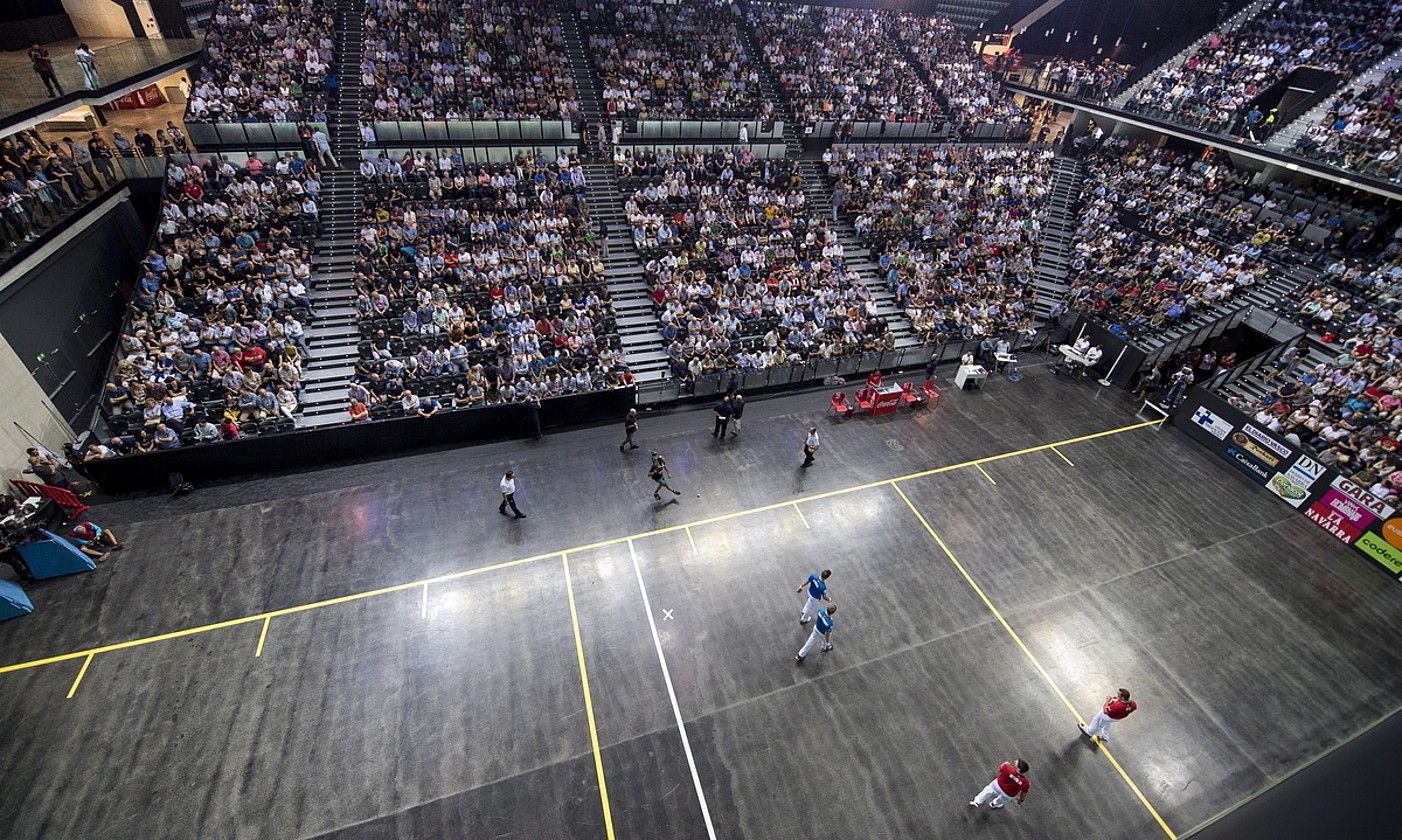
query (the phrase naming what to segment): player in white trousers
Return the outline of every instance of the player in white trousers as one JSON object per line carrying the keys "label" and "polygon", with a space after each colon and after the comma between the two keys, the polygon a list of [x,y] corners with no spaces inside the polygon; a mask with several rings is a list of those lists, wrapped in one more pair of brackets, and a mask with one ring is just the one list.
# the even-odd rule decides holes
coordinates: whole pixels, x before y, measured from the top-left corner
{"label": "player in white trousers", "polygon": [[827,589],[826,580],[831,576],[831,570],[823,570],[819,573],[810,574],[805,582],[798,587],[795,592],[802,592],[806,587],[808,591],[808,596],[800,617],[799,625],[806,625],[811,619],[823,601],[832,602],[826,593]]}
{"label": "player in white trousers", "polygon": [[1089,725],[1078,725],[1082,734],[1092,739],[1092,745],[1096,738],[1107,742],[1111,724],[1125,718],[1137,709],[1137,703],[1131,699],[1129,690],[1120,687],[1116,695],[1107,696],[1102,709],[1095,714]]}
{"label": "player in white trousers", "polygon": [[802,664],[806,656],[820,639],[824,640],[820,651],[826,653],[833,649],[830,638],[835,622],[831,617],[837,610],[837,605],[830,603],[827,607],[818,609],[815,616],[814,628],[795,658],[796,664]]}
{"label": "player in white trousers", "polygon": [[967,805],[972,811],[987,803],[991,809],[1001,809],[1011,800],[1016,799],[1019,805],[1024,802],[1030,790],[1030,784],[1025,777],[1030,766],[1021,758],[1010,762],[1005,762],[999,767],[997,777],[984,788]]}

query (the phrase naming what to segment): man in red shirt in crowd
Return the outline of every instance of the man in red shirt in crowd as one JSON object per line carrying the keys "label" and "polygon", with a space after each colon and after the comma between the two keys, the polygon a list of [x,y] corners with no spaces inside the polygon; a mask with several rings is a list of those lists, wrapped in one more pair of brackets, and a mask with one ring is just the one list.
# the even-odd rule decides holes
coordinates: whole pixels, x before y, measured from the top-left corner
{"label": "man in red shirt in crowd", "polygon": [[1025,777],[1030,768],[1024,760],[1017,759],[1010,762],[1005,762],[999,767],[997,777],[984,788],[967,806],[971,809],[976,809],[991,800],[990,809],[1001,809],[1011,800],[1015,798],[1019,805],[1024,802],[1030,790],[1030,784]]}
{"label": "man in red shirt in crowd", "polygon": [[1092,739],[1092,745],[1097,737],[1103,741],[1109,741],[1108,734],[1112,722],[1122,720],[1137,709],[1137,704],[1130,698],[1130,694],[1127,689],[1120,688],[1116,695],[1107,696],[1103,709],[1095,714],[1089,725],[1077,724],[1082,734]]}

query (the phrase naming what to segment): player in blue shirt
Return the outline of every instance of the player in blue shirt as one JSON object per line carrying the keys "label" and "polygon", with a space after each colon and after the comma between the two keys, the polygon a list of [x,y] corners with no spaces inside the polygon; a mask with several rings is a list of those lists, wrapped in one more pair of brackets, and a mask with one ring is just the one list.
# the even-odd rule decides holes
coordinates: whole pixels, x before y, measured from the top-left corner
{"label": "player in blue shirt", "polygon": [[807,587],[808,596],[800,617],[800,626],[805,625],[811,620],[821,601],[832,601],[826,594],[827,587],[826,580],[831,576],[831,570],[824,570],[819,573],[810,574],[805,582],[794,591],[801,592]]}
{"label": "player in blue shirt", "polygon": [[831,616],[837,611],[837,604],[829,603],[826,607],[816,610],[815,625],[808,638],[794,659],[797,664],[802,664],[806,656],[821,637],[824,641],[820,651],[825,653],[831,651],[833,647],[830,641],[831,633],[836,625]]}

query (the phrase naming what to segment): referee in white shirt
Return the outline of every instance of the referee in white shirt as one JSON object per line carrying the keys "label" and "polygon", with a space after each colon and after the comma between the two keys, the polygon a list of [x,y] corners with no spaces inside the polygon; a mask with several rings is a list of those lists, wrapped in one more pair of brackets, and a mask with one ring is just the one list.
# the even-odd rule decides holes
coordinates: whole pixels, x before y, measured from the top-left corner
{"label": "referee in white shirt", "polygon": [[801,465],[804,469],[814,463],[814,456],[820,445],[819,435],[816,427],[809,427],[805,442],[804,449],[805,459]]}
{"label": "referee in white shirt", "polygon": [[526,515],[519,510],[514,500],[514,494],[516,490],[516,483],[513,470],[507,470],[500,482],[499,487],[502,495],[502,499],[498,512],[506,516],[506,508],[510,507],[517,519],[526,518]]}

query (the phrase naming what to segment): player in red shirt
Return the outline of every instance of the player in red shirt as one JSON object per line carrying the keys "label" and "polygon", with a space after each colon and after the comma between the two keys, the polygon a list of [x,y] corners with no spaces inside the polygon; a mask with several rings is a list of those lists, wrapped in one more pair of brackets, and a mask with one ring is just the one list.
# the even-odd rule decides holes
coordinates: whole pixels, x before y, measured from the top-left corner
{"label": "player in red shirt", "polygon": [[1077,724],[1082,734],[1092,739],[1092,745],[1097,737],[1103,741],[1109,741],[1108,734],[1112,722],[1122,720],[1137,709],[1137,704],[1131,698],[1127,689],[1120,688],[1116,695],[1107,696],[1103,709],[1096,713],[1089,725]]}
{"label": "player in red shirt", "polygon": [[988,802],[991,809],[1001,809],[1011,800],[1015,798],[1019,805],[1024,802],[1030,790],[1030,784],[1025,777],[1030,768],[1022,758],[1000,764],[997,777],[991,782],[973,799],[968,802],[969,809],[976,809]]}

